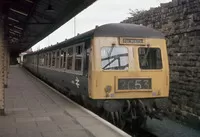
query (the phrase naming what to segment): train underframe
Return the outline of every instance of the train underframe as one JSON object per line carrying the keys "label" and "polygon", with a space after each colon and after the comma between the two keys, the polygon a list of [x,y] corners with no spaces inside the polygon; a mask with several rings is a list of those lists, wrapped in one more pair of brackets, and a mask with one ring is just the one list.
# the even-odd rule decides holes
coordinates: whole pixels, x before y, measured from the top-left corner
{"label": "train underframe", "polygon": [[131,99],[123,100],[125,99],[117,100],[93,100],[83,95],[78,95],[76,99],[84,105],[84,107],[91,109],[96,112],[102,117],[118,127],[124,130],[125,129],[131,129],[132,131],[136,131],[137,129],[142,127],[146,127],[146,122],[148,117],[152,119],[153,118],[157,119],[162,120],[162,109],[158,107],[156,102],[155,99]]}

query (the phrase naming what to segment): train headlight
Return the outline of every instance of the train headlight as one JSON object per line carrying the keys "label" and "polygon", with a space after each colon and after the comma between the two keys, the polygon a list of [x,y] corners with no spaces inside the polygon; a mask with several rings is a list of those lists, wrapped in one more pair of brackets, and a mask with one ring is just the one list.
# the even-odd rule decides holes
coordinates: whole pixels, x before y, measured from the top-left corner
{"label": "train headlight", "polygon": [[107,93],[111,92],[112,88],[112,86],[108,85],[107,85],[104,90],[105,90],[106,94]]}

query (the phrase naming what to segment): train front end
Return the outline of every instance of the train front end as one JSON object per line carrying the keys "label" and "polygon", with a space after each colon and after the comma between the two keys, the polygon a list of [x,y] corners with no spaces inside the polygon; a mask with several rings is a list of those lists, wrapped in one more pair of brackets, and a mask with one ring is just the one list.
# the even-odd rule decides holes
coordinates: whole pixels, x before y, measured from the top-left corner
{"label": "train front end", "polygon": [[165,39],[158,39],[123,37],[98,37],[94,39],[92,48],[90,56],[90,68],[91,70],[89,76],[89,96],[93,99],[133,99],[156,98],[161,98],[169,96],[169,70],[166,43]]}
{"label": "train front end", "polygon": [[102,107],[106,113],[110,113],[111,118],[106,119],[111,119],[112,123],[116,124],[123,128],[127,125],[131,125],[131,128],[140,127],[146,124],[147,117],[159,119],[161,120],[163,116],[159,107],[159,103],[155,99],[166,98],[169,96],[169,70],[166,43],[165,39],[157,38],[145,38],[123,37],[96,37],[93,41],[91,49],[90,59],[89,84],[89,94],[90,98],[97,100],[102,103]]}

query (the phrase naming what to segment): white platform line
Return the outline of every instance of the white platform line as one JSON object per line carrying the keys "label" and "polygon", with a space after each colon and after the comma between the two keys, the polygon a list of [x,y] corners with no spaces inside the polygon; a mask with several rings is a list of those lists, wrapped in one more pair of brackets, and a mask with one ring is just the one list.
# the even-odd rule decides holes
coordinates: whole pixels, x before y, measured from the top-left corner
{"label": "white platform line", "polygon": [[122,130],[115,126],[110,123],[97,115],[91,111],[85,108],[73,101],[67,97],[65,96],[57,90],[54,88],[50,86],[46,83],[40,79],[38,78],[34,75],[28,71],[24,68],[24,70],[25,70],[31,75],[34,77],[43,84],[58,94],[70,102],[84,111],[91,115],[95,118],[102,122],[103,123],[107,126],[109,127],[121,135],[125,137],[131,137],[131,136]]}

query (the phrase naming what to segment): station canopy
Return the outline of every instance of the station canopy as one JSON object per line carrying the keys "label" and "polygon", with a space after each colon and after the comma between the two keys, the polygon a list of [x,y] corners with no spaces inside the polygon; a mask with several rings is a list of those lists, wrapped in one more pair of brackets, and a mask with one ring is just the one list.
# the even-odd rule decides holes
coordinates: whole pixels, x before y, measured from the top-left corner
{"label": "station canopy", "polygon": [[4,38],[11,53],[16,55],[27,50],[54,31],[62,25],[68,21],[76,15],[96,1],[97,0],[0,0],[0,21],[3,22]]}

